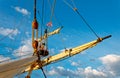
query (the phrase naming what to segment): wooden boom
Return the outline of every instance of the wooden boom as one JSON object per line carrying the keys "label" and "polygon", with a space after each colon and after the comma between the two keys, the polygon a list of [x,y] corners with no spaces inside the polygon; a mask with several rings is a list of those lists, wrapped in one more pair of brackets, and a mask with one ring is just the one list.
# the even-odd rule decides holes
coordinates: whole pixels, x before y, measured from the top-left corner
{"label": "wooden boom", "polygon": [[60,27],[57,29],[49,33],[45,34],[43,34],[45,35],[41,37],[37,40],[40,42],[43,40],[44,40],[48,37],[53,35],[58,34],[63,27],[64,26]]}
{"label": "wooden boom", "polygon": [[[66,50],[56,55],[48,57],[48,58],[42,60],[41,62],[42,63],[38,65],[37,63],[36,66],[32,69],[35,70],[40,69],[42,67],[55,62],[62,59],[75,55],[82,52],[83,51],[87,49],[91,48],[95,46],[99,43],[105,39],[109,38],[110,37],[112,36],[110,35],[102,38],[98,38],[98,39],[87,43],[77,47]],[[30,70],[30,67],[24,70],[26,71],[23,72],[26,72]]]}

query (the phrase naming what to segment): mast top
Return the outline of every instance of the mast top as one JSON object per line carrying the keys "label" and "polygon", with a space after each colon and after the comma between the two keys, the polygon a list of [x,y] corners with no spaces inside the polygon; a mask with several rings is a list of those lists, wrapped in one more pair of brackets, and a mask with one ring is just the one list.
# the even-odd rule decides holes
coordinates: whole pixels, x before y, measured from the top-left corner
{"label": "mast top", "polygon": [[34,19],[36,19],[36,0],[34,0]]}

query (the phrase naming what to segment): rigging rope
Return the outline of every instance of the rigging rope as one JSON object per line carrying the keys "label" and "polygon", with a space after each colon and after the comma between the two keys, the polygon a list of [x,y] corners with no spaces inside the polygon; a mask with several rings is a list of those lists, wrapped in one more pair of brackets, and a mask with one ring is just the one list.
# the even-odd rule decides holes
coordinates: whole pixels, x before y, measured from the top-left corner
{"label": "rigging rope", "polygon": [[15,29],[13,30],[9,33],[3,37],[1,39],[0,37],[0,41],[4,40],[4,39],[13,33],[14,33]]}
{"label": "rigging rope", "polygon": [[1,38],[0,37],[0,41],[4,40],[4,39],[15,32],[17,28],[20,28],[20,24],[25,20],[23,18],[21,22],[18,22],[20,23],[13,27],[13,30],[6,35]]}
{"label": "rigging rope", "polygon": [[67,5],[72,9],[73,9],[73,6],[69,4],[66,0],[63,0],[63,2]]}
{"label": "rigging rope", "polygon": [[98,39],[99,37],[97,34],[90,25],[91,24],[88,24],[86,20],[80,13],[77,9],[75,4],[73,0],[71,0],[73,5],[73,6],[68,3],[67,1],[63,0],[65,4],[66,4],[76,12],[80,17],[80,19],[81,17],[84,22],[93,33]]}
{"label": "rigging rope", "polygon": [[47,77],[42,67],[41,68],[42,72],[45,78],[47,78]]}
{"label": "rigging rope", "polygon": [[[52,18],[54,14],[54,10],[56,2],[56,0],[54,0],[53,4],[51,8],[51,11],[50,22],[52,22]],[[46,37],[45,41],[46,45],[46,49],[48,49],[48,39]],[[49,31],[48,26],[45,30],[45,34],[47,35]],[[49,4],[51,2],[48,0]]]}
{"label": "rigging rope", "polygon": [[[55,15],[53,12],[53,16],[54,18],[60,26],[64,26],[62,24]],[[49,0],[48,0],[50,8],[51,9],[52,9],[52,5]]]}
{"label": "rigging rope", "polygon": [[99,38],[99,36],[97,34],[87,22],[85,19],[76,8],[75,10],[80,17],[82,18],[86,25],[87,25],[97,38]]}
{"label": "rigging rope", "polygon": [[44,23],[43,25],[44,21],[44,0],[43,0],[42,5],[42,17],[41,24],[42,22],[41,27],[41,37],[42,35],[42,30]]}
{"label": "rigging rope", "polygon": [[72,3],[75,8],[76,6],[73,0],[71,0]]}
{"label": "rigging rope", "polygon": [[[5,51],[3,51],[4,53],[0,53],[0,56],[5,56],[5,57],[9,57],[10,59],[7,60],[2,60],[0,61],[2,63],[2,62],[6,62],[7,61],[15,59],[20,58],[24,56],[31,55],[30,53],[27,53],[22,56],[18,56],[16,57],[16,56],[14,56],[14,51],[17,50],[15,47],[14,48],[11,48],[12,46],[11,45],[16,45],[16,43],[15,42],[19,42],[17,41],[18,39],[17,38],[21,39],[20,38],[23,38],[23,36],[22,35],[25,35],[25,32],[23,31],[22,33],[24,33],[24,34],[21,35],[22,37],[20,37],[20,35],[18,35],[16,36],[17,38],[15,38],[15,40],[12,41],[10,41],[10,46],[8,46],[8,44],[4,46],[3,44],[1,44],[3,47],[2,50],[5,50]],[[16,29],[19,29],[20,30],[21,27],[23,26],[20,26],[21,25],[21,23],[25,22],[26,21],[26,18],[22,18],[21,21],[19,21],[19,23],[17,25],[14,25],[14,27],[12,31],[2,38],[0,40],[4,40],[4,38],[8,37],[10,35],[15,32]],[[26,30],[26,26],[25,29],[22,28],[23,30]],[[20,52],[15,52],[15,53],[20,53]],[[22,53],[25,53],[20,50]],[[7,42],[8,43],[8,41]],[[15,41],[13,42],[13,41]],[[19,36],[19,37],[18,37]],[[0,48],[1,49],[1,48]]]}
{"label": "rigging rope", "polygon": [[54,14],[54,10],[56,2],[56,0],[54,0],[53,4],[51,8],[51,12],[50,23],[52,20],[52,18]]}

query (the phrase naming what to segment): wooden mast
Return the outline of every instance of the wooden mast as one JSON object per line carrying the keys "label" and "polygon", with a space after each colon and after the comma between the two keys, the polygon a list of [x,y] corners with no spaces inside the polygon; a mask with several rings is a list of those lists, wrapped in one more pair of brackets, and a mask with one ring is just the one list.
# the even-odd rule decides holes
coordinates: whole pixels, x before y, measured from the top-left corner
{"label": "wooden mast", "polygon": [[34,50],[34,54],[37,53],[38,43],[38,24],[36,16],[36,0],[34,0],[34,19],[32,23],[32,46]]}
{"label": "wooden mast", "polygon": [[[32,46],[34,50],[34,51],[33,55],[37,55],[39,60],[38,49],[38,23],[36,17],[36,0],[34,0],[34,19],[32,23]],[[30,66],[30,70],[28,72],[27,76],[24,78],[30,78],[30,76],[32,72],[32,71],[34,68],[36,61],[36,59]]]}

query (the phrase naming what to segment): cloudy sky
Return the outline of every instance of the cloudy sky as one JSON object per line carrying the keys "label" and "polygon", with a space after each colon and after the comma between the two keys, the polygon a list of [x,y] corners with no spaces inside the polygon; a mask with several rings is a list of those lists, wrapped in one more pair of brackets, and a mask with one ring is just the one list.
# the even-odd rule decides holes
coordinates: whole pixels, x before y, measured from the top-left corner
{"label": "cloudy sky", "polygon": [[[49,32],[63,25],[64,27],[61,32],[60,34],[56,35],[53,36],[48,39],[48,47],[50,51],[50,55],[58,54],[62,50],[66,48],[71,48],[76,46],[81,45],[87,42],[97,39],[97,38],[86,25],[76,12],[72,10],[70,6],[76,6],[79,11],[81,14],[100,37],[102,37],[111,34],[112,38],[106,40],[94,47],[85,51],[82,53],[59,62],[52,64],[48,66],[44,67],[44,69],[46,73],[49,78],[120,78],[120,44],[119,46],[120,38],[119,34],[120,32],[120,0],[57,0],[54,12],[54,16],[52,18],[52,22],[53,26],[49,28]],[[0,0],[0,52],[0,63],[4,62],[5,61],[16,59],[23,57],[31,56],[33,51],[32,47],[31,46],[31,23],[33,20],[33,0]],[[52,3],[53,1],[54,0],[45,0],[45,8],[43,16],[44,18],[43,25],[43,29],[46,28],[46,24],[51,20],[51,16],[50,5],[49,1]],[[37,3],[37,17],[39,24],[40,25],[41,25],[42,11],[42,0],[38,0]],[[41,70],[33,71],[32,78],[37,78],[38,76],[42,78],[44,78],[42,73]],[[23,78],[26,74],[27,73],[20,75],[19,77]],[[64,2],[67,2],[71,5],[69,6]]]}

